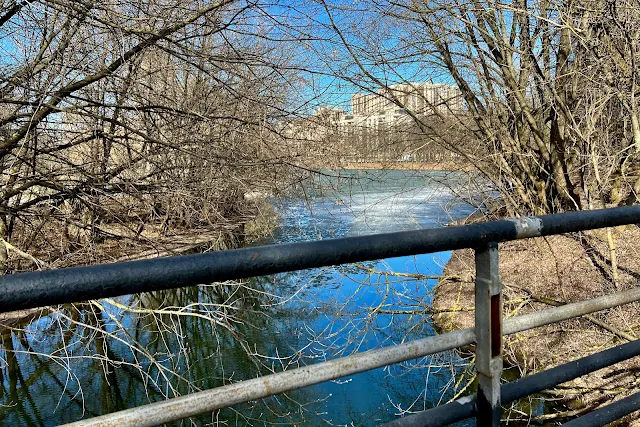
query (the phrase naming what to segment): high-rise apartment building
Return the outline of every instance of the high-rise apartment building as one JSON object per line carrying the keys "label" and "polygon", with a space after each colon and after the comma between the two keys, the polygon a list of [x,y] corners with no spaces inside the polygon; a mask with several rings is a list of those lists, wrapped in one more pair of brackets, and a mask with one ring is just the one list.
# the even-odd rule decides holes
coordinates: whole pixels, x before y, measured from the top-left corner
{"label": "high-rise apartment building", "polygon": [[375,134],[381,132],[401,132],[403,127],[410,126],[412,122],[409,112],[421,116],[437,113],[445,115],[462,113],[464,111],[461,91],[457,87],[446,84],[422,83],[394,84],[375,93],[354,93],[351,98],[351,114],[341,109],[321,106],[311,115],[303,119],[292,120],[282,125],[282,132],[293,140],[306,141],[319,141],[332,136],[358,136],[364,138],[376,138]]}
{"label": "high-rise apartment building", "polygon": [[419,115],[436,112],[441,113],[458,113],[463,111],[463,104],[461,91],[457,87],[446,84],[422,83],[405,83],[392,85],[375,93],[355,93],[351,99],[353,115],[365,115],[380,114],[386,111],[401,108],[411,111]]}

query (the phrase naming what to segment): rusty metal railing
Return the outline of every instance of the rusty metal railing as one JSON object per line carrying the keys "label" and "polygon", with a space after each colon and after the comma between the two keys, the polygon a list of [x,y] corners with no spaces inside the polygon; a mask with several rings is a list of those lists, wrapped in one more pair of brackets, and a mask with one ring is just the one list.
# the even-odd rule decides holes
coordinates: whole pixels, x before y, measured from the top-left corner
{"label": "rusty metal railing", "polygon": [[[476,266],[475,327],[430,337],[273,374],[81,421],[69,425],[100,426],[153,426],[189,417],[392,364],[421,357],[475,343],[478,393],[451,403],[393,421],[388,426],[440,426],[475,416],[480,426],[496,426],[500,424],[501,404],[510,402],[640,354],[640,341],[633,342],[506,384],[501,384],[503,336],[640,300],[640,287],[610,295],[565,305],[503,321],[501,284],[498,269],[498,244],[505,241],[622,225],[640,223],[640,206],[522,218],[452,227],[250,248],[212,253],[11,275],[0,277],[0,312],[10,311],[164,289],[354,262],[467,248],[474,248]],[[640,393],[571,421],[570,425],[602,425],[640,409]]]}

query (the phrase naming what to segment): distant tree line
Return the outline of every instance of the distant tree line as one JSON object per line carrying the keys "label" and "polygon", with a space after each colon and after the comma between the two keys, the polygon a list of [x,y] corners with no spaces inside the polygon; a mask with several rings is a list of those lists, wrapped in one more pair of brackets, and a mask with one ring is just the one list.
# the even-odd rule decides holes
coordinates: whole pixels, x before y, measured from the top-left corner
{"label": "distant tree line", "polygon": [[427,162],[432,163],[456,161],[459,157],[456,152],[448,149],[434,142],[432,137],[422,131],[418,125],[411,121],[406,123],[373,129],[363,126],[354,128],[348,132],[342,131],[329,143],[334,147],[334,151],[342,161],[351,162]]}

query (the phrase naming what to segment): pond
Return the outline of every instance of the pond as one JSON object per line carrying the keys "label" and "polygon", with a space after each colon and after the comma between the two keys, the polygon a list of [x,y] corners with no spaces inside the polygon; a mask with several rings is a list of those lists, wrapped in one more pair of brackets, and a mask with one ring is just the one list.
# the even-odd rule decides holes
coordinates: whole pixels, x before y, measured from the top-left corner
{"label": "pond", "polygon": [[[296,272],[256,278],[240,283],[223,283],[125,297],[69,306],[45,315],[12,333],[4,332],[1,358],[0,419],[6,425],[58,425],[182,394],[353,353],[436,334],[428,316],[423,314],[430,304],[431,292],[451,253],[439,253]],[[304,185],[302,196],[274,200],[281,224],[270,243],[323,239],[442,226],[475,210],[454,196],[464,189],[463,175],[450,172],[372,171],[327,171]],[[261,425],[289,424],[304,425],[373,425],[394,419],[400,413],[429,408],[454,396],[466,384],[457,382],[468,363],[452,352],[372,371],[260,401],[252,402],[182,422],[182,424]]]}

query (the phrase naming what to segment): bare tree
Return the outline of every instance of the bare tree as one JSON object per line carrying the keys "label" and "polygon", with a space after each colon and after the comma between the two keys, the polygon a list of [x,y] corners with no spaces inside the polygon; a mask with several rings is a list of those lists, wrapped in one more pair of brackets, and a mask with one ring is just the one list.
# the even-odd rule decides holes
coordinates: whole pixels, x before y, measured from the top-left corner
{"label": "bare tree", "polygon": [[[258,215],[260,206],[245,196],[248,192],[280,191],[298,178],[288,149],[279,132],[278,120],[296,109],[290,95],[299,81],[292,35],[285,34],[284,20],[272,3],[235,0],[190,1],[176,0],[138,1],[16,1],[0,2],[0,239],[0,268],[3,273],[119,259],[131,256],[155,256],[180,244],[191,250],[195,243],[209,249],[225,249],[242,243],[247,223]],[[116,384],[115,366],[129,368],[148,394],[139,396],[138,404],[195,390],[204,375],[195,365],[216,355],[222,342],[237,352],[234,363],[250,362],[256,372],[273,369],[271,355],[244,336],[267,320],[259,306],[279,299],[257,282],[216,284],[193,288],[172,294],[144,295],[96,301],[48,309],[30,315],[46,319],[47,326],[36,332],[13,323],[14,330],[3,335],[2,372],[10,371],[10,401],[22,400],[15,384],[21,367],[53,363],[52,378],[66,371],[74,384],[58,384],[60,393],[82,406],[82,384],[76,376],[85,366],[71,355],[80,341],[83,347],[81,359],[97,364],[107,400],[123,398],[105,389]],[[231,382],[234,376],[225,372],[228,360],[206,375],[209,387]],[[40,348],[40,333],[54,337],[62,356]],[[209,342],[198,356],[185,337],[186,330],[190,340],[205,333]],[[287,410],[270,407],[266,418],[288,417]],[[194,370],[184,375],[185,364]],[[77,387],[79,395],[68,391]]]}
{"label": "bare tree", "polygon": [[[346,79],[365,89],[384,88],[399,82],[432,81],[456,84],[466,104],[466,114],[457,114],[458,122],[455,137],[434,127],[443,119],[437,114],[425,115],[403,104],[402,99],[389,91],[389,99],[410,112],[417,124],[439,144],[458,153],[472,164],[500,190],[507,208],[510,213],[545,213],[635,202],[639,184],[637,180],[637,89],[635,57],[637,50],[637,2],[578,1],[560,2],[542,0],[507,2],[495,1],[429,1],[354,2],[348,6],[319,2],[329,19],[324,25],[337,35],[336,49],[341,48]],[[355,20],[369,20],[369,25],[358,25]]]}
{"label": "bare tree", "polygon": [[[206,228],[242,236],[242,226],[256,213],[243,197],[246,192],[287,184],[288,153],[276,130],[274,121],[289,108],[287,97],[296,72],[287,42],[268,36],[278,24],[269,23],[267,4],[225,0],[201,2],[128,2],[22,1],[8,2],[0,18],[3,61],[0,65],[0,163],[2,167],[0,206],[0,234],[5,244],[0,246],[0,264],[6,269],[7,247],[31,264],[30,251],[53,254],[46,262],[58,258],[57,266],[100,259],[86,247],[87,242],[105,241],[152,245],[172,227]],[[33,268],[15,264],[11,268]],[[260,19],[262,27],[251,25]]]}

